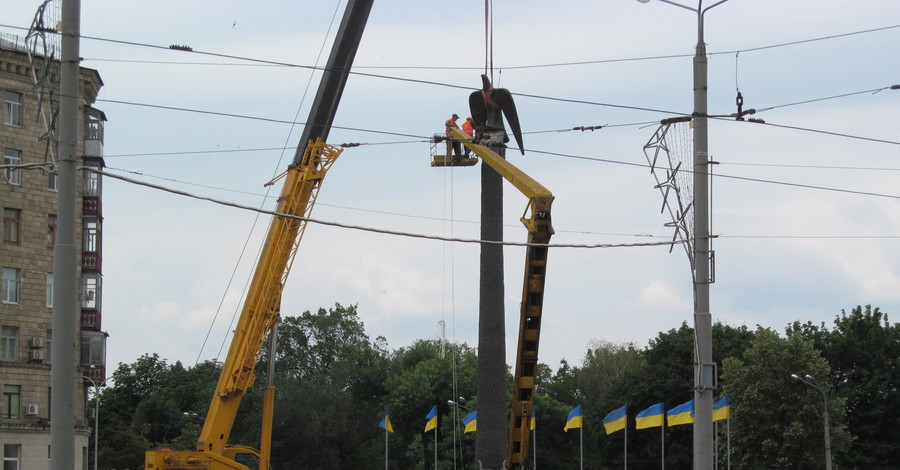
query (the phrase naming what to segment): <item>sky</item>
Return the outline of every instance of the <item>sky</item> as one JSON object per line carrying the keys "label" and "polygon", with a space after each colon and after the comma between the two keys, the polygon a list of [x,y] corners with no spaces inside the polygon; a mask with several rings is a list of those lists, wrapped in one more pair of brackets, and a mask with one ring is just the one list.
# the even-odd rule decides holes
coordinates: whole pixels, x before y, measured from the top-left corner
{"label": "sky", "polygon": [[[693,108],[692,57],[697,39],[696,14],[655,0],[571,0],[549,7],[547,1],[493,1],[493,53],[486,54],[484,2],[463,0],[451,3],[393,0],[374,3],[354,66],[338,110],[328,142],[364,144],[346,149],[325,178],[312,218],[342,224],[442,237],[478,239],[480,171],[475,168],[432,168],[428,140],[454,112],[466,117],[468,93],[479,87],[488,56],[492,57],[494,83],[513,92],[524,132],[525,156],[510,150],[509,160],[553,192],[553,245],[623,245],[603,248],[550,247],[539,360],[555,369],[562,359],[579,366],[588,347],[599,342],[646,344],[660,333],[693,321],[691,267],[681,246],[654,245],[674,236],[643,150],[663,118],[689,115]],[[900,137],[896,121],[900,90],[883,89],[900,82],[896,45],[900,39],[900,4],[895,0],[730,0],[705,14],[705,40],[709,53],[709,113],[726,116],[736,112],[736,92],[765,124],[722,119],[709,121],[709,157],[715,161],[710,203],[716,278],[709,291],[712,319],[733,326],[783,328],[793,321],[831,324],[840,311],[871,303],[894,317],[900,309]],[[324,64],[346,2],[155,1],[83,0],[81,65],[99,71],[104,83],[95,107],[106,112],[105,161],[110,173],[210,198],[272,211],[279,182],[267,197],[265,184],[288,167],[321,76],[308,67]],[[103,329],[108,332],[107,372],[153,352],[170,362],[222,359],[270,216],[105,177],[103,185]],[[478,245],[388,235],[312,223],[307,229],[283,295],[282,315],[355,304],[370,337],[384,336],[391,350],[441,336],[440,321],[447,341],[477,345]],[[507,362],[513,361],[523,276],[524,247],[505,247]],[[527,233],[520,220],[528,201],[509,183],[504,186],[504,241],[524,243]],[[36,0],[2,0],[1,33],[24,35],[40,2]],[[172,44],[190,46],[194,52],[168,50]],[[690,140],[685,126],[671,136]],[[581,126],[605,126],[593,131],[571,130]]]}

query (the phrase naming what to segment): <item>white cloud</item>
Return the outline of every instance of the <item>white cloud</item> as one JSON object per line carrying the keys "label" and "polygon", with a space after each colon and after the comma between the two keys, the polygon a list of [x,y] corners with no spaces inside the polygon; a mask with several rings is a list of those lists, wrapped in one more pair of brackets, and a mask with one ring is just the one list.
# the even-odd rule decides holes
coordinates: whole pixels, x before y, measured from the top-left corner
{"label": "white cloud", "polygon": [[638,301],[638,306],[643,309],[650,310],[675,311],[683,311],[692,309],[693,304],[691,299],[686,299],[677,292],[671,285],[664,281],[660,280],[655,280],[650,282],[641,289]]}

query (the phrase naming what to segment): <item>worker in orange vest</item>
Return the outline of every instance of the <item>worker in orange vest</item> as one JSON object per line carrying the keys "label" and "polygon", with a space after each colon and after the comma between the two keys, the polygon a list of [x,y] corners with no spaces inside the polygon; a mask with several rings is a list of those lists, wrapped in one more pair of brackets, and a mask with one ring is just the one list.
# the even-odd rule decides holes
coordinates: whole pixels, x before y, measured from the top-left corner
{"label": "worker in orange vest", "polygon": [[[460,117],[454,113],[451,118],[445,122],[446,132],[447,137],[450,138],[450,128],[459,128],[456,122]],[[454,158],[459,158],[461,153],[461,147],[459,141],[454,140],[452,141],[453,155]]]}
{"label": "worker in orange vest", "polygon": [[[473,117],[467,117],[466,121],[462,125],[462,130],[468,135],[473,138],[475,134],[474,128],[474,124],[472,118]],[[465,149],[465,158],[469,158],[471,151],[467,146]]]}

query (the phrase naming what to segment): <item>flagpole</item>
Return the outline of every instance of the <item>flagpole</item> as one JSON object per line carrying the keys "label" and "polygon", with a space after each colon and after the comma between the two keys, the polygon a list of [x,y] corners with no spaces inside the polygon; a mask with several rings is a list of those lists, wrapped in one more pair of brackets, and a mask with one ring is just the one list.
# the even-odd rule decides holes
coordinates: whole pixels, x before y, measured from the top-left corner
{"label": "flagpole", "polygon": [[536,427],[532,431],[533,436],[532,437],[533,449],[532,456],[533,470],[537,470],[536,460]]}
{"label": "flagpole", "polygon": [[626,424],[624,430],[625,431],[624,438],[624,470],[627,470],[627,420],[627,416],[626,419]]}
{"label": "flagpole", "polygon": [[661,469],[664,470],[665,468],[665,453],[664,438],[665,420],[661,426]]}
{"label": "flagpole", "polygon": [[389,433],[387,429],[387,424],[385,427],[385,470],[388,470],[388,435]]}
{"label": "flagpole", "polygon": [[434,469],[437,470],[437,441],[437,426],[435,426],[434,431]]}
{"label": "flagpole", "polygon": [[583,470],[583,425],[579,427],[580,435],[580,469]]}
{"label": "flagpole", "polygon": [[727,458],[727,470],[731,470],[730,447],[730,415],[726,420],[727,448],[726,446]]}
{"label": "flagpole", "polygon": [[713,425],[714,425],[713,439],[714,455],[714,470],[718,470],[719,465],[718,454],[718,447],[717,443],[718,439],[718,422],[714,421]]}

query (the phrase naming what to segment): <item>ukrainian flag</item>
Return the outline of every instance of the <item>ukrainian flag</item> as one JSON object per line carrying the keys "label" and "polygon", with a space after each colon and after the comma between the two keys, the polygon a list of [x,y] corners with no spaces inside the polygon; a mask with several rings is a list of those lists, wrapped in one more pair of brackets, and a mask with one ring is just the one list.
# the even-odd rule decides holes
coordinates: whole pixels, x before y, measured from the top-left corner
{"label": "ukrainian flag", "polygon": [[627,425],[627,405],[610,412],[603,420],[604,427],[608,435],[619,430],[625,429]]}
{"label": "ukrainian flag", "polygon": [[684,424],[690,424],[694,423],[694,401],[690,400],[670,410],[667,415],[668,427]]}
{"label": "ukrainian flag", "polygon": [[662,403],[653,405],[642,411],[636,416],[636,429],[641,429],[664,426],[664,407]]}
{"label": "ukrainian flag", "polygon": [[580,405],[570,411],[564,429],[567,432],[569,429],[582,428],[583,424],[583,417],[582,406]]}
{"label": "ukrainian flag", "polygon": [[394,432],[391,422],[389,418],[389,412],[387,406],[385,409],[385,415],[383,419],[379,422],[378,426],[383,429],[384,429],[388,432]]}
{"label": "ukrainian flag", "polygon": [[727,395],[715,400],[713,404],[713,422],[731,418],[730,417],[730,403],[728,395]]}
{"label": "ukrainian flag", "polygon": [[476,431],[477,423],[477,410],[471,412],[462,419],[462,423],[463,423],[465,427],[464,429],[464,433],[472,432]]}
{"label": "ukrainian flag", "polygon": [[533,407],[531,414],[529,428],[529,430],[535,430],[536,426],[536,407]]}
{"label": "ukrainian flag", "polygon": [[425,418],[426,419],[426,423],[424,432],[427,432],[437,427],[437,408],[435,404]]}

